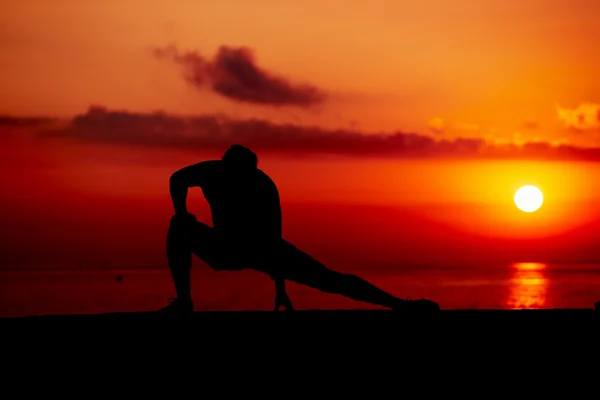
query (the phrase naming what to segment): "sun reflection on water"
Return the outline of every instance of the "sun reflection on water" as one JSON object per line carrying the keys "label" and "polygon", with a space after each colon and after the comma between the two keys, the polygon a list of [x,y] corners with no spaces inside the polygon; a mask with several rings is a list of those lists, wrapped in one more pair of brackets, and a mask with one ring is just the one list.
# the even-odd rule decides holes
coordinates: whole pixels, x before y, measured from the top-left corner
{"label": "sun reflection on water", "polygon": [[510,287],[507,299],[507,307],[512,309],[535,308],[541,308],[544,306],[548,281],[546,277],[546,272],[547,264],[541,263],[513,263],[511,267]]}

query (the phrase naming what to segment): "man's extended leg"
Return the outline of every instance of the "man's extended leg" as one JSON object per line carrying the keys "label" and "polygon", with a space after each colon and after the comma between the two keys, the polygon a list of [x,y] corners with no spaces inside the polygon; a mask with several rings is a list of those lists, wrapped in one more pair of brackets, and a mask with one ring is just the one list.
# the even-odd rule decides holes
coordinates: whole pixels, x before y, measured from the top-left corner
{"label": "man's extended leg", "polygon": [[285,279],[299,283],[329,293],[343,295],[357,301],[365,302],[397,310],[408,309],[439,310],[439,306],[434,302],[427,300],[415,300],[410,302],[394,296],[384,291],[358,276],[332,271],[316,260],[287,242],[285,242],[277,261],[281,264],[272,266],[277,268]]}

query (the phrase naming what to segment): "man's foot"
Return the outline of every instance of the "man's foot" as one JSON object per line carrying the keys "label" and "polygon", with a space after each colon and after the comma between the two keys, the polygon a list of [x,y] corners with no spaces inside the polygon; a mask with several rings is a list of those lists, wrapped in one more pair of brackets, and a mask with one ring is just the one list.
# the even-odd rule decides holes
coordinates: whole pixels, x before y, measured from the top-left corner
{"label": "man's foot", "polygon": [[430,300],[425,299],[421,299],[413,300],[409,298],[406,300],[400,299],[398,306],[394,308],[394,312],[395,311],[425,313],[440,312],[440,307],[437,303]]}
{"label": "man's foot", "polygon": [[190,314],[194,312],[193,304],[192,300],[184,300],[173,298],[169,299],[170,304],[162,309],[158,310],[159,313],[170,314]]}

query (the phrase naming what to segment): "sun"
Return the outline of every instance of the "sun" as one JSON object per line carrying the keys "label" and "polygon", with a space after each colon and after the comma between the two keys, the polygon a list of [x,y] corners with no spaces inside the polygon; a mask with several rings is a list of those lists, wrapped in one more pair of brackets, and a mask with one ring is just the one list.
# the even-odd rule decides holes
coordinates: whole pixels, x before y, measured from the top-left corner
{"label": "sun", "polygon": [[514,201],[516,205],[521,211],[529,213],[537,211],[541,206],[543,202],[543,195],[541,191],[536,187],[531,185],[527,185],[518,189],[514,196]]}

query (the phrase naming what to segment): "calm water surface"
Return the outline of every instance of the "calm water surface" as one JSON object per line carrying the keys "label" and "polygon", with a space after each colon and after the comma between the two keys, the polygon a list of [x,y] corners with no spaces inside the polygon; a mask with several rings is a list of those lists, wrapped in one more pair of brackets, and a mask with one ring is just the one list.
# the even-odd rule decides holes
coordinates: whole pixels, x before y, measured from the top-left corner
{"label": "calm water surface", "polygon": [[[600,299],[600,265],[560,265],[536,263],[516,263],[496,266],[419,268],[372,271],[344,271],[357,274],[399,297],[428,298],[435,300],[445,309],[473,308],[478,309],[563,308],[589,308]],[[91,313],[134,311],[150,311],[166,305],[167,298],[175,295],[167,269],[149,269],[145,270],[49,271],[0,271],[0,316],[5,317],[41,314]],[[261,274],[252,271],[230,272],[217,272],[201,267],[193,269],[193,285],[195,308],[199,310],[269,310],[273,307],[274,290],[272,281]],[[377,308],[349,300],[341,296],[325,294],[309,288],[288,282],[288,291],[296,309],[354,309]]]}

